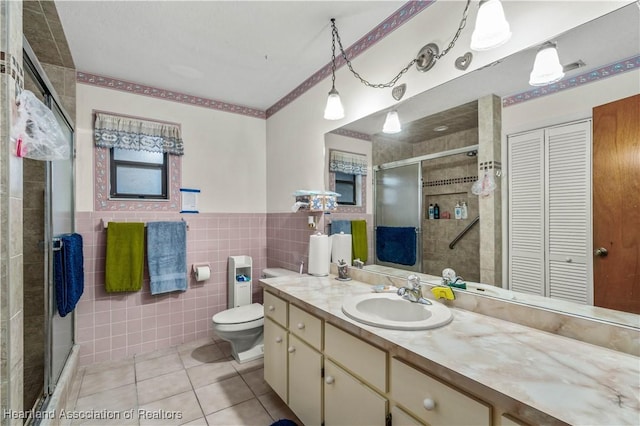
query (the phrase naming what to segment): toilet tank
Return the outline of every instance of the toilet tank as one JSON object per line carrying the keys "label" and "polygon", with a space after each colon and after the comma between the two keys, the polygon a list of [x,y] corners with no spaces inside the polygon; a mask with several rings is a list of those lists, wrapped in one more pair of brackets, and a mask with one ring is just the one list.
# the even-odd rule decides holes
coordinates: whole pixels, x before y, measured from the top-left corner
{"label": "toilet tank", "polygon": [[265,278],[274,278],[274,277],[299,275],[299,273],[294,271],[289,270],[282,268],[267,268],[262,271],[264,279]]}

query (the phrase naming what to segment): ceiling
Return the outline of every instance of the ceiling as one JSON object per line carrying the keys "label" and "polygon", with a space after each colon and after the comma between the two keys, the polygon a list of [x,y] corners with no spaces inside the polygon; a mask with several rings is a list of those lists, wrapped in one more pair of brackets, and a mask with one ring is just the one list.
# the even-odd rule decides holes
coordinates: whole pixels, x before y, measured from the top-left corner
{"label": "ceiling", "polygon": [[[393,107],[397,110],[404,130],[396,134],[385,134],[381,131],[388,109],[380,111],[346,125],[341,129],[374,136],[376,140],[415,143],[477,127],[478,121],[476,99],[492,94],[504,97],[535,89],[527,83],[538,46],[532,46],[491,65],[464,75],[428,91],[405,100]],[[557,36],[553,40],[557,42],[560,61],[564,66],[582,59],[586,66],[565,73],[565,78],[574,77],[640,54],[640,9],[634,2],[613,12]],[[449,126],[448,130],[436,132],[432,129],[442,125]]]}
{"label": "ceiling", "polygon": [[345,50],[404,5],[405,1],[67,1],[55,0],[56,5],[76,69],[85,72],[263,110],[267,109],[332,60],[330,18],[335,18]]}

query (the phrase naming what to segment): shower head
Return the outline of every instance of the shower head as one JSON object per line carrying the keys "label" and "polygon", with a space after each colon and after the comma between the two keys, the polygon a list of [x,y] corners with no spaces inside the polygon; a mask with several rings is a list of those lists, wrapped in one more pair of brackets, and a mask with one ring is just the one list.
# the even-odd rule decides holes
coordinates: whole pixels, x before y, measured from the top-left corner
{"label": "shower head", "polygon": [[474,157],[477,156],[477,152],[479,151],[476,150],[471,150],[466,153],[466,155],[470,157]]}

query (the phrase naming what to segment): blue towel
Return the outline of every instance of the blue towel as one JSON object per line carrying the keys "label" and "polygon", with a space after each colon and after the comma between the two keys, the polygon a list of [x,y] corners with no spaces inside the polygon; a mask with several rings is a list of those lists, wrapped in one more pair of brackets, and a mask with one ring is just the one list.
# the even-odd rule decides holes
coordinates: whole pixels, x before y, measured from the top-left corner
{"label": "blue towel", "polygon": [[412,227],[390,227],[378,226],[376,229],[376,257],[381,261],[405,265],[415,265],[416,261],[416,245],[417,239],[416,228]]}
{"label": "blue towel", "polygon": [[175,291],[186,291],[187,287],[186,242],[186,224],[183,220],[178,222],[147,222],[147,257],[150,280],[150,289],[152,295]]}
{"label": "blue towel", "polygon": [[337,234],[341,233],[339,232],[343,232],[346,234],[350,234],[352,233],[351,226],[351,221],[349,220],[332,220],[331,225],[331,231],[330,235]]}
{"label": "blue towel", "polygon": [[54,244],[53,268],[55,287],[55,297],[59,315],[63,317],[72,312],[83,293],[84,285],[83,256],[83,245],[82,236],[78,234],[66,234],[59,237],[61,242]]}

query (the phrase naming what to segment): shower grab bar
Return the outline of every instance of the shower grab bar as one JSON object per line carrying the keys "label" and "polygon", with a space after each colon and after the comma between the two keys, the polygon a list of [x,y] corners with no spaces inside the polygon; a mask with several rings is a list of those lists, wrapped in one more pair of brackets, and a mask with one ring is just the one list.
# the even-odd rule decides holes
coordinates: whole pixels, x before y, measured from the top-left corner
{"label": "shower grab bar", "polygon": [[478,223],[480,219],[479,214],[475,219],[460,232],[452,241],[449,245],[449,249],[453,249],[459,240],[463,238],[466,233],[477,223]]}

